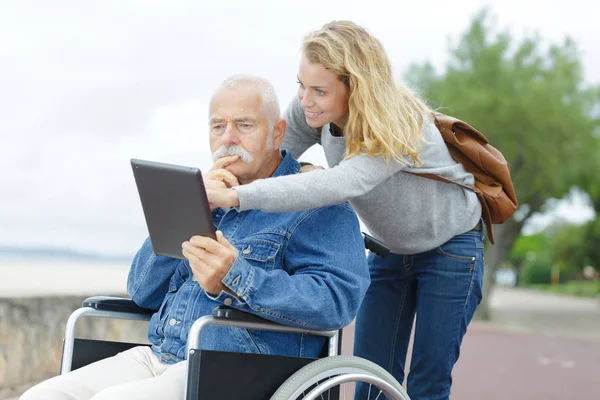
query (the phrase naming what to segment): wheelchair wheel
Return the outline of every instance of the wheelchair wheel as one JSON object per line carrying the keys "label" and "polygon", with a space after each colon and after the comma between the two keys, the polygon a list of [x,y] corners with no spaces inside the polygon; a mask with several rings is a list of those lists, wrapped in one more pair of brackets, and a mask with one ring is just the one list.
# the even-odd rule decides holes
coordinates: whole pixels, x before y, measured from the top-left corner
{"label": "wheelchair wheel", "polygon": [[406,392],[397,380],[385,370],[373,362],[358,357],[348,356],[335,356],[321,359],[313,362],[299,370],[289,378],[283,384],[271,398],[271,400],[304,400],[327,399],[333,388],[338,388],[360,382],[369,384],[369,392],[367,400],[376,399],[381,400],[385,395],[388,400],[410,400]]}

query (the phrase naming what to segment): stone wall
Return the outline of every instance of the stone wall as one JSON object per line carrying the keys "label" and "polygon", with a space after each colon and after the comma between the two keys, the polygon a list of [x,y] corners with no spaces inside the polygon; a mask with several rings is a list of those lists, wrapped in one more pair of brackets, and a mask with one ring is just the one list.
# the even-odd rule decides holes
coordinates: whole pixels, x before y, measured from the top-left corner
{"label": "stone wall", "polygon": [[[63,338],[67,319],[74,310],[80,307],[85,297],[73,296],[63,297],[0,298],[0,391],[28,383],[36,382],[59,374]],[[120,341],[147,343],[146,334],[147,323],[142,321],[131,321],[102,318],[83,317],[79,321],[77,329],[77,337],[93,338]]]}

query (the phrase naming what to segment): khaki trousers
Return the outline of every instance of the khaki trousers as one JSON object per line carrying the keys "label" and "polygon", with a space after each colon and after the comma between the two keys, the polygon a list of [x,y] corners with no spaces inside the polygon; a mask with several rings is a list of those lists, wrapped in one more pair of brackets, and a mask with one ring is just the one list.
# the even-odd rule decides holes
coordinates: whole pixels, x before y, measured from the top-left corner
{"label": "khaki trousers", "polygon": [[161,363],[154,353],[146,346],[139,346],[63,375],[49,379],[31,388],[21,396],[20,400],[144,400],[183,399],[187,369],[187,360],[173,365]]}

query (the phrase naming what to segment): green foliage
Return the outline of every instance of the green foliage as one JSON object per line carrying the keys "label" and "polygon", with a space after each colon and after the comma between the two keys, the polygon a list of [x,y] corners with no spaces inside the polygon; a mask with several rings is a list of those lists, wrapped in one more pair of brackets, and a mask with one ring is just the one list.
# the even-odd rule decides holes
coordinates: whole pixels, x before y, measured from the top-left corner
{"label": "green foliage", "polygon": [[518,268],[530,261],[540,261],[547,264],[551,263],[552,256],[549,250],[550,238],[543,233],[538,233],[540,234],[526,236],[522,235],[517,238],[508,256],[508,260],[517,268]]}
{"label": "green foliage", "polygon": [[554,263],[563,269],[569,269],[573,271],[581,271],[585,266],[590,265],[600,272],[600,217],[579,226],[573,225],[566,225],[554,227],[550,233],[552,237],[550,241],[550,245],[553,253],[552,258]]}
{"label": "green foliage", "polygon": [[579,53],[574,42],[568,38],[560,45],[552,45],[544,49],[539,36],[530,36],[518,43],[506,32],[495,34],[487,22],[487,12],[482,12],[473,22],[470,28],[450,51],[451,57],[444,74],[438,74],[430,64],[411,66],[406,79],[418,87],[429,103],[440,111],[465,120],[485,134],[493,145],[501,150],[511,165],[511,172],[520,204],[527,205],[526,217],[541,209],[547,199],[564,197],[572,187],[578,186],[588,193],[600,193],[600,185],[593,175],[600,167],[600,108],[600,87],[584,83]]}
{"label": "green foliage", "polygon": [[532,284],[546,284],[552,282],[552,269],[550,264],[546,262],[540,261],[532,261],[530,262],[526,262],[519,272],[519,276],[518,281],[520,286]]}
{"label": "green foliage", "polygon": [[576,275],[580,275],[584,267],[591,266],[600,271],[600,224],[600,217],[581,225],[577,225],[566,223],[557,223],[548,228],[543,233],[527,236],[519,236],[509,254],[508,259],[514,267],[519,270],[519,285],[527,285],[533,283],[550,283],[551,269],[554,267],[560,271],[561,281]]}

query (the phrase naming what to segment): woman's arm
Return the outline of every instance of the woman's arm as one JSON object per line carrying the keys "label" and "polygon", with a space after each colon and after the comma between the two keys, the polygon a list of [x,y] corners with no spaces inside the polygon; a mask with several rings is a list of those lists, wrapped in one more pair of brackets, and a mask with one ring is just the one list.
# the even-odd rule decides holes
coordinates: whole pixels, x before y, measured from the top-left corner
{"label": "woman's arm", "polygon": [[317,170],[305,173],[258,180],[246,185],[238,186],[234,188],[238,195],[240,212],[251,209],[257,209],[267,212],[285,212],[305,210],[340,203],[367,193],[391,176],[403,169],[405,165],[394,160],[388,165],[384,158],[359,155],[342,161],[338,166],[324,170]]}

